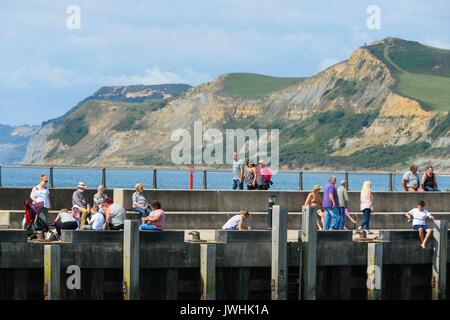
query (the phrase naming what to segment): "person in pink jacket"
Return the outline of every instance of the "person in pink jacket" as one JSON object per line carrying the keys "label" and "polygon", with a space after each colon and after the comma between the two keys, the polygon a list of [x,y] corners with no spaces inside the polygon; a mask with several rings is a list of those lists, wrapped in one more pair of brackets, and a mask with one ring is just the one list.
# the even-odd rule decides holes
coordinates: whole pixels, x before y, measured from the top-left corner
{"label": "person in pink jacket", "polygon": [[370,216],[373,211],[373,195],[371,189],[371,182],[369,181],[365,181],[361,190],[360,197],[360,208],[363,213],[363,217],[361,221],[361,223],[358,229],[359,230],[367,230],[367,231],[370,235],[371,233],[369,230]]}

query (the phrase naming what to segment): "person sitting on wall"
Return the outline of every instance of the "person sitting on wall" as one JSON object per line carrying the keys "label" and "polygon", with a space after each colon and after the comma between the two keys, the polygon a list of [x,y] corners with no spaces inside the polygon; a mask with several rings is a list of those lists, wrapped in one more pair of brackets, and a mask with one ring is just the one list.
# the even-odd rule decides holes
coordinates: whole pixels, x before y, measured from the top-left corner
{"label": "person sitting on wall", "polygon": [[418,173],[417,175],[418,167],[414,164],[410,167],[410,171],[407,172],[403,175],[402,180],[402,187],[404,191],[411,192],[423,192],[423,189],[420,188],[420,179]]}
{"label": "person sitting on wall", "polygon": [[141,183],[137,183],[135,186],[135,191],[132,196],[132,200],[133,206],[132,211],[139,213],[141,219],[147,216],[148,216],[151,211],[150,205],[148,203],[143,193],[144,189],[144,185]]}
{"label": "person sitting on wall", "polygon": [[250,230],[251,228],[247,224],[248,219],[250,215],[249,211],[243,210],[241,210],[239,215],[235,215],[228,220],[222,227],[223,230],[240,230],[238,231],[245,230]]}
{"label": "person sitting on wall", "polygon": [[80,226],[81,228],[85,225],[88,215],[90,211],[90,203],[87,195],[86,188],[87,188],[84,182],[80,182],[77,186],[77,190],[73,193],[72,198],[72,204],[73,206],[77,205],[81,213]]}
{"label": "person sitting on wall", "polygon": [[436,176],[433,171],[433,167],[429,165],[423,175],[422,180],[422,187],[424,191],[439,191],[438,187],[437,182]]}
{"label": "person sitting on wall", "polygon": [[142,223],[140,227],[140,230],[157,230],[161,231],[164,229],[165,225],[165,216],[164,212],[161,208],[161,205],[159,201],[152,201],[150,205],[150,206],[152,210],[150,214],[146,217],[142,218]]}
{"label": "person sitting on wall", "polygon": [[[418,231],[422,249],[425,249],[427,241],[431,235],[432,229],[427,226],[426,219],[434,220],[434,218],[426,208],[425,210],[425,203],[422,199],[418,203],[418,207],[411,210],[404,215],[408,218],[408,222],[410,222],[412,217],[412,223],[413,229]],[[425,236],[423,235],[425,231]]]}
{"label": "person sitting on wall", "polygon": [[91,217],[88,221],[88,224],[83,227],[82,230],[93,230],[100,231],[104,229],[105,219],[103,214],[101,213],[98,205],[94,205],[91,209]]}
{"label": "person sitting on wall", "polygon": [[104,230],[124,230],[124,221],[126,217],[126,212],[124,208],[118,204],[113,202],[112,198],[107,198],[103,203],[103,207],[105,214],[105,225]]}
{"label": "person sitting on wall", "polygon": [[304,205],[307,206],[313,206],[317,208],[317,226],[318,230],[323,230],[324,220],[324,210],[322,204],[322,198],[320,194],[321,188],[322,187],[318,184],[317,184],[313,186],[313,190],[308,195],[305,201]]}

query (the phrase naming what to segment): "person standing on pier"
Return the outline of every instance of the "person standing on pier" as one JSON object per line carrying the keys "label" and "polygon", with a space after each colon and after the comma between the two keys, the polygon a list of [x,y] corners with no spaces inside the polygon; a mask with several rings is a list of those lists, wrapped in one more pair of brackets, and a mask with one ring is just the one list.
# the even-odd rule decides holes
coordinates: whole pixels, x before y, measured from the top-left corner
{"label": "person standing on pier", "polygon": [[256,166],[250,158],[248,161],[247,159],[247,166],[245,172],[245,182],[247,186],[247,190],[253,190],[257,189],[257,171]]}
{"label": "person standing on pier", "polygon": [[233,156],[232,169],[233,179],[233,183],[232,188],[233,190],[240,189],[238,190],[243,190],[244,176],[244,163],[242,159],[238,159],[238,154],[237,152],[233,152],[232,156]]}
{"label": "person standing on pier", "polygon": [[339,207],[337,208],[338,212],[338,229],[340,230],[344,230],[345,226],[345,213],[346,209],[348,209],[350,203],[349,202],[349,198],[347,190],[347,182],[346,180],[342,180],[340,184],[341,184],[337,190],[339,202]]}
{"label": "person standing on pier", "polygon": [[373,195],[371,189],[371,181],[365,181],[361,190],[360,197],[360,208],[363,213],[363,217],[360,225],[358,228],[359,231],[364,230],[366,230],[368,234],[371,234],[370,229],[369,231],[370,216],[373,211]]}
{"label": "person standing on pier", "polygon": [[135,186],[135,191],[132,196],[132,200],[133,206],[132,211],[139,213],[141,219],[147,217],[150,213],[152,211],[145,197],[143,192],[144,190],[144,184],[138,182]]}
{"label": "person standing on pier", "polygon": [[337,211],[339,207],[339,200],[336,188],[335,186],[336,182],[336,176],[331,176],[328,180],[328,182],[324,190],[323,204],[322,205],[325,211],[324,230],[327,231],[331,229],[336,231],[338,228],[338,213]]}
{"label": "person standing on pier", "polygon": [[41,203],[42,201],[43,205],[42,210],[40,214],[41,219],[42,219],[46,222],[47,222],[48,214],[51,207],[50,199],[49,190],[47,186],[48,181],[47,176],[42,174],[40,177],[40,183],[34,187],[33,187],[31,192],[30,197],[33,203],[34,204]]}
{"label": "person standing on pier", "polygon": [[81,228],[85,225],[87,217],[89,213],[90,209],[90,203],[88,199],[87,195],[85,191],[87,187],[86,186],[84,182],[79,182],[77,189],[73,194],[72,199],[72,204],[73,206],[77,205],[81,214],[80,227]]}
{"label": "person standing on pier", "polygon": [[323,230],[324,222],[324,210],[322,204],[322,198],[320,194],[321,186],[318,184],[313,186],[313,189],[311,193],[309,193],[305,201],[304,205],[307,206],[313,206],[317,208],[317,226],[318,230]]}

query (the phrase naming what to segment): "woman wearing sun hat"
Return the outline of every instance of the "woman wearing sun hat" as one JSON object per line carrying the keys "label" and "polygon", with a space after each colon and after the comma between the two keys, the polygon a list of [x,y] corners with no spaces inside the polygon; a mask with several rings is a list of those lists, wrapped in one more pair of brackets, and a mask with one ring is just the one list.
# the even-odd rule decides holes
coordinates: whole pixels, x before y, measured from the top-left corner
{"label": "woman wearing sun hat", "polygon": [[322,204],[322,198],[320,194],[321,186],[317,184],[313,186],[313,190],[308,195],[304,204],[306,206],[312,206],[317,207],[317,227],[319,230],[323,230],[324,218],[324,210]]}

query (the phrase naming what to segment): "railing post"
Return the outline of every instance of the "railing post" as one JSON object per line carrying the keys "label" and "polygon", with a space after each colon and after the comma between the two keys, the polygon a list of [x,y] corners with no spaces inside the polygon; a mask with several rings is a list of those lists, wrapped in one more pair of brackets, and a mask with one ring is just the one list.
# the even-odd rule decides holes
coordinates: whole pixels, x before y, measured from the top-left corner
{"label": "railing post", "polygon": [[383,243],[368,243],[367,260],[367,280],[368,296],[368,300],[381,300],[382,296],[382,273]]}
{"label": "railing post", "polygon": [[153,169],[153,189],[157,189],[157,169],[155,169],[157,168]]}
{"label": "railing post", "polygon": [[204,170],[203,173],[203,189],[207,189],[207,170]]}
{"label": "railing post", "polygon": [[304,281],[303,292],[303,299],[308,300],[316,300],[316,264],[317,236],[317,229],[316,225],[317,213],[317,208],[309,206],[302,206],[302,228],[301,232],[302,250],[302,259],[303,263],[302,272]]}
{"label": "railing post", "polygon": [[200,244],[200,268],[202,284],[202,293],[201,300],[216,300],[216,244]]}
{"label": "railing post", "polygon": [[272,275],[271,282],[272,300],[287,300],[287,280],[288,276],[287,259],[287,211],[286,207],[281,207],[278,205],[273,206],[272,225],[272,242],[271,273]]}
{"label": "railing post", "polygon": [[45,300],[60,300],[60,283],[61,279],[60,274],[61,269],[60,258],[60,246],[56,245],[44,245],[44,296]]}
{"label": "railing post", "polygon": [[105,189],[107,189],[106,182],[106,168],[103,168],[102,171],[102,183],[101,183]]}
{"label": "railing post", "polygon": [[0,164],[0,187],[2,187],[2,167]]}
{"label": "railing post", "polygon": [[447,262],[447,251],[448,229],[448,220],[435,220],[435,226],[433,229],[433,234],[434,242],[433,247],[432,270],[432,300],[442,300],[446,299],[446,284]]}
{"label": "railing post", "polygon": [[50,188],[54,188],[54,169],[55,168],[51,167],[49,169],[49,180]]}
{"label": "railing post", "polygon": [[389,173],[389,191],[393,191],[393,173]]}
{"label": "railing post", "polygon": [[303,189],[303,171],[299,172],[299,190],[302,191]]}
{"label": "railing post", "polygon": [[124,229],[123,233],[124,237],[123,244],[123,296],[124,300],[139,300],[139,237],[140,233],[139,228],[139,221],[135,220],[124,220]]}
{"label": "railing post", "polygon": [[347,184],[347,191],[350,191],[349,178],[349,174],[347,171],[345,174],[345,180]]}

